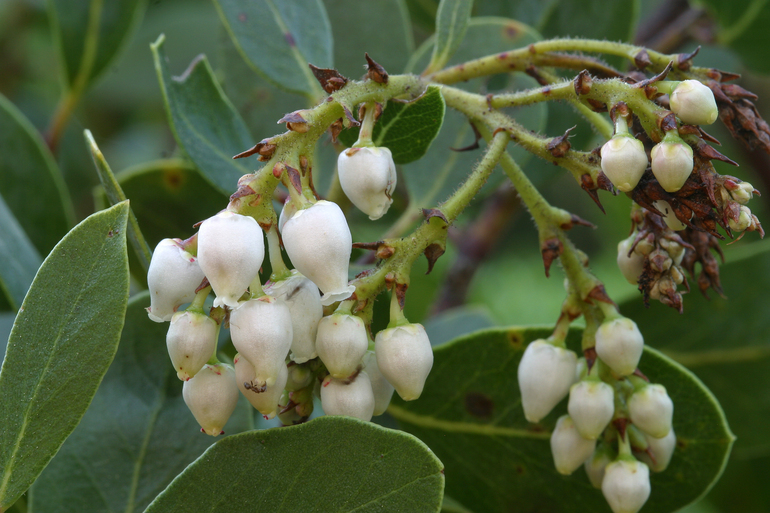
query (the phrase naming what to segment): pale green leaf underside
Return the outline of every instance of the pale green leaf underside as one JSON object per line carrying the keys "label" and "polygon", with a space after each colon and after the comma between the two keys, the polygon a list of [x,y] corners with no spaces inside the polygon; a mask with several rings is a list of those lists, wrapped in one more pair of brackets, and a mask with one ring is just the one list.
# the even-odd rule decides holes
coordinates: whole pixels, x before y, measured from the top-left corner
{"label": "pale green leaf underside", "polygon": [[[556,419],[566,412],[565,401],[538,425],[528,423],[523,417],[516,374],[522,353],[529,341],[549,335],[551,330],[543,328],[509,328],[484,330],[455,340],[436,349],[434,365],[420,400],[407,403],[395,398],[389,410],[403,428],[426,442],[446,466],[446,493],[461,504],[477,512],[538,511],[561,512],[610,511],[601,493],[590,485],[582,469],[568,477],[556,473],[550,452],[549,436]],[[709,489],[722,472],[733,438],[719,405],[711,394],[693,374],[653,349],[647,348],[640,365],[651,380],[665,385],[675,404],[674,424],[679,446],[668,469],[652,476],[652,494],[643,511],[652,512],[674,511],[695,500]],[[581,330],[572,330],[567,344],[579,351]]]}
{"label": "pale green leaf underside", "polygon": [[70,231],[45,260],[37,274],[14,323],[0,377],[0,509],[8,507],[27,490],[75,427],[85,412],[115,354],[123,324],[128,294],[128,273],[125,236],[129,205],[125,202],[90,216]]}
{"label": "pale green leaf underside", "polygon": [[147,513],[214,513],[251,513],[258,511],[277,513],[312,512],[438,512],[441,506],[444,483],[443,466],[427,446],[411,435],[347,417],[327,417],[296,426],[245,433],[226,438],[213,446],[173,481],[169,487],[147,508]]}
{"label": "pale green leaf underside", "polygon": [[473,0],[442,0],[437,11],[435,41],[431,61],[428,68],[429,72],[436,71],[443,68],[459,47],[466,32],[473,5]]}

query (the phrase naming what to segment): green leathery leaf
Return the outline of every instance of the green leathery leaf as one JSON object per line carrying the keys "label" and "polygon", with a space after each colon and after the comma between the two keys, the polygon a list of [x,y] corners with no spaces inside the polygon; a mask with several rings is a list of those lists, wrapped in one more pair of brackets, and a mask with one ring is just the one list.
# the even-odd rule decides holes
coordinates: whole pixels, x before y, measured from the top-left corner
{"label": "green leathery leaf", "polygon": [[727,0],[701,0],[701,2],[714,17],[719,27],[716,38],[717,42],[736,51],[744,62],[748,66],[754,71],[765,73],[770,73],[770,65],[767,58],[766,48],[770,43],[770,34],[766,29],[770,21],[770,3],[766,0],[752,0],[745,2],[734,2]]}
{"label": "green leathery leaf", "polygon": [[253,146],[254,142],[242,118],[227,98],[217,81],[206,57],[202,55],[193,60],[185,72],[180,77],[171,77],[163,47],[165,37],[161,35],[151,46],[157,73],[165,101],[170,124],[177,142],[199,169],[204,177],[222,192],[229,195],[236,189],[238,178],[252,171],[238,160],[232,160],[233,156]]}
{"label": "green leathery leaf", "polygon": [[[561,476],[554,468],[549,444],[550,432],[558,417],[566,412],[566,400],[538,424],[528,424],[523,414],[517,380],[518,365],[528,342],[551,335],[552,328],[515,327],[484,330],[454,340],[435,349],[433,367],[420,400],[406,403],[395,396],[388,410],[401,427],[427,443],[445,465],[446,493],[460,503],[483,512],[534,511],[565,512],[610,511],[601,491],[593,488],[581,468],[571,476]],[[678,447],[667,470],[651,476],[652,493],[642,512],[674,511],[694,501],[709,489],[721,473],[729,453],[733,438],[718,402],[703,384],[687,369],[647,346],[639,366],[652,381],[664,385],[676,405],[674,427],[678,440]],[[569,349],[580,351],[581,329],[571,329],[567,342]]]}
{"label": "green leathery leaf", "polygon": [[[127,199],[126,195],[121,188],[104,156],[96,143],[90,130],[85,130],[84,135],[97,171],[99,178],[111,205],[115,205]],[[131,208],[129,208],[128,232],[127,237],[142,268],[145,274],[148,271],[152,253],[143,235],[138,222]]]}
{"label": "green leathery leaf", "polygon": [[0,191],[8,206],[40,254],[47,254],[74,223],[74,211],[61,173],[51,153],[34,127],[24,115],[4,96],[0,94],[0,146],[6,156],[13,155],[13,158],[0,158]]}
{"label": "green leathery leaf", "polygon": [[637,297],[621,304],[621,312],[636,322],[646,341],[697,374],[721,402],[737,437],[734,453],[736,458],[750,458],[770,455],[770,441],[767,437],[767,426],[770,421],[770,320],[766,314],[766,304],[763,300],[770,288],[770,245],[768,240],[741,248],[732,248],[725,252],[729,262],[720,267],[720,278],[726,298],[718,297],[710,290],[710,302],[695,292],[684,296],[684,314],[679,313],[657,302],[652,302],[650,309],[644,308],[641,298]]}
{"label": "green leathery leaf", "polygon": [[[130,298],[126,314],[126,320],[117,354],[83,419],[32,487],[29,494],[29,511],[50,513],[64,510],[87,512],[105,511],[140,512],[190,463],[206,450],[216,439],[200,432],[200,428],[182,398],[182,384],[168,358],[165,341],[168,323],[155,323],[149,320],[145,309],[151,301],[148,292]],[[251,406],[244,399],[224,428],[228,435],[252,428]]]}
{"label": "green leathery leaf", "polygon": [[[431,85],[421,97],[410,103],[389,102],[374,127],[372,135],[372,142],[377,146],[384,146],[390,149],[396,164],[405,164],[419,159],[424,156],[441,128],[443,122],[446,106],[439,86]],[[360,127],[353,127],[340,133],[339,140],[347,146],[352,146],[358,138]]]}
{"label": "green leathery leaf", "polygon": [[433,51],[430,63],[425,73],[432,73],[443,68],[459,47],[465,35],[473,6],[473,0],[441,0],[437,12],[435,37]]}
{"label": "green leathery leaf", "polygon": [[65,84],[71,89],[83,90],[107,69],[125,44],[143,16],[147,0],[94,0],[75,2],[67,0],[48,0],[48,9],[52,24],[55,40],[59,50]]}
{"label": "green leathery leaf", "polygon": [[16,312],[20,307],[37,271],[41,264],[41,259],[38,253],[0,195],[0,263],[0,289],[3,293],[11,309]]}
{"label": "green leathery leaf", "polygon": [[330,68],[333,63],[332,49],[333,43],[330,23],[322,0],[299,0],[288,2],[277,0],[214,0],[220,17],[232,40],[247,63],[258,72],[279,87],[316,99],[324,93],[308,66],[309,63],[321,68]]}
{"label": "green leathery leaf", "polygon": [[199,513],[271,511],[276,513],[306,511],[365,512],[385,511],[436,512],[440,509],[444,485],[443,466],[427,446],[412,435],[348,417],[323,416],[301,425],[244,433],[226,438],[215,444],[173,481],[147,509],[146,513],[167,513],[195,511]]}
{"label": "green leathery leaf", "polygon": [[638,18],[641,7],[640,0],[586,0],[579,2],[560,0],[554,5],[548,6],[538,27],[545,38],[560,37],[577,37],[612,40],[633,41]]}
{"label": "green leathery leaf", "polygon": [[45,259],[36,276],[14,323],[0,374],[0,493],[0,510],[9,506],[28,489],[79,422],[91,401],[116,352],[127,304],[129,283],[125,233],[128,215],[128,203],[124,202],[88,217],[69,232]]}

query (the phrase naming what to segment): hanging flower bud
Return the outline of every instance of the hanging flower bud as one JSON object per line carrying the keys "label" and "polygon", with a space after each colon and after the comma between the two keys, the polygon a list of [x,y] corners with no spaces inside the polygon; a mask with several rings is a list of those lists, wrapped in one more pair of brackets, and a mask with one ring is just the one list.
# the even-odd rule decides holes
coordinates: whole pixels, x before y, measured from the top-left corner
{"label": "hanging flower bud", "polygon": [[751,211],[748,207],[741,205],[740,210],[739,217],[737,221],[730,218],[728,220],[728,224],[731,230],[737,232],[742,232],[751,226],[752,222],[752,215]]}
{"label": "hanging flower bud", "polygon": [[653,206],[663,214],[663,219],[666,224],[671,230],[678,231],[684,230],[687,226],[678,219],[673,212],[673,210],[668,202],[664,200],[659,200],[654,202]]}
{"label": "hanging flower bud", "polygon": [[174,313],[180,305],[192,301],[195,297],[195,290],[202,282],[204,275],[195,257],[183,249],[178,240],[170,239],[163,239],[156,247],[153,253],[148,272],[147,280],[150,293],[151,306],[147,309],[149,318],[156,322],[170,321]]}
{"label": "hanging flower bud", "polygon": [[528,344],[518,367],[518,381],[522,399],[522,404],[525,416],[529,422],[538,422],[547,415],[566,396],[575,380],[577,356],[574,352],[551,344],[545,340],[540,339]]}
{"label": "hanging flower bud", "polygon": [[662,438],[668,435],[672,425],[673,403],[666,391],[665,387],[659,384],[649,384],[633,393],[628,403],[629,415],[633,423],[644,432],[655,438]]}
{"label": "hanging flower bud", "polygon": [[742,182],[738,184],[736,188],[729,191],[729,193],[733,200],[742,205],[746,205],[750,200],[753,196],[754,188],[750,183],[746,182]]}
{"label": "hanging flower bud", "polygon": [[644,256],[636,252],[631,250],[635,237],[633,233],[629,238],[622,240],[618,245],[618,249],[617,264],[621,272],[629,283],[636,285],[644,269]]}
{"label": "hanging flower bud", "polygon": [[235,409],[238,399],[238,388],[236,384],[235,372],[231,366],[221,363],[211,365],[207,364],[192,378],[184,382],[183,389],[183,399],[204,432],[209,435],[216,436],[223,434],[223,428]]}
{"label": "hanging flower bud", "polygon": [[214,302],[215,307],[236,307],[240,298],[257,275],[264,258],[264,239],[262,230],[253,218],[225,211],[204,221],[199,228],[198,243],[198,256],[200,265],[217,297]]}
{"label": "hanging flower bud", "polygon": [[601,489],[602,483],[604,477],[606,466],[614,460],[614,455],[613,455],[610,447],[603,443],[600,443],[595,450],[592,456],[584,462],[584,468],[591,483],[594,488]]}
{"label": "hanging flower bud", "polygon": [[366,372],[361,372],[353,380],[342,380],[327,376],[322,383],[320,392],[322,406],[326,415],[345,415],[367,421],[371,420],[374,409],[375,401],[369,377]]}
{"label": "hanging flower bud", "polygon": [[299,210],[285,223],[282,235],[285,249],[295,268],[315,283],[325,293],[320,302],[325,306],[346,299],[355,291],[355,286],[348,284],[348,275],[349,261],[352,250],[352,238],[344,215],[339,207],[334,203],[322,200],[303,210]]}
{"label": "hanging flower bud", "polygon": [[186,311],[176,313],[172,318],[166,338],[168,353],[180,380],[186,381],[193,377],[206,363],[213,354],[217,346],[217,323],[207,315],[200,313]]}
{"label": "hanging flower bud", "polygon": [[622,376],[632,374],[637,367],[643,351],[644,341],[635,322],[625,317],[621,317],[606,321],[597,329],[595,350],[600,359],[610,367],[613,371]]}
{"label": "hanging flower bud", "polygon": [[320,358],[333,377],[343,379],[353,374],[358,368],[368,348],[368,339],[366,329],[363,320],[359,317],[343,313],[335,313],[322,319],[318,324],[318,331],[316,341],[316,349]]}
{"label": "hanging flower bud", "polygon": [[708,125],[714,123],[719,114],[714,95],[710,88],[699,81],[695,80],[685,80],[680,83],[670,95],[670,103],[671,109],[685,124],[700,125]]}
{"label": "hanging flower bud", "polygon": [[274,418],[279,409],[278,404],[287,382],[288,375],[288,371],[285,365],[280,369],[278,375],[274,384],[267,387],[264,391],[260,391],[261,389],[256,381],[256,375],[254,367],[248,360],[237,354],[234,360],[235,373],[237,385],[241,393],[245,396],[252,406],[260,412],[266,420]]}
{"label": "hanging flower bud", "polygon": [[616,188],[623,192],[630,192],[635,188],[648,166],[648,159],[642,142],[627,133],[623,134],[618,133],[601,147],[601,168]]}
{"label": "hanging flower bud", "polygon": [[596,444],[596,440],[590,440],[585,438],[580,435],[569,415],[563,415],[558,419],[550,440],[551,449],[556,469],[560,474],[566,475],[570,475],[586,461],[593,454]]}
{"label": "hanging flower bud", "polygon": [[421,395],[425,382],[433,364],[433,354],[431,345],[424,327],[420,324],[412,323],[382,330],[375,336],[375,351],[379,370],[393,386],[403,400],[408,401],[415,400]]}
{"label": "hanging flower bud", "polygon": [[668,132],[663,141],[654,146],[651,152],[651,163],[652,171],[662,188],[668,192],[676,192],[682,187],[689,177],[693,169],[693,149],[672,132]]}
{"label": "hanging flower bud", "polygon": [[389,405],[395,389],[380,371],[377,362],[375,351],[368,351],[363,359],[364,369],[369,376],[375,400],[375,404],[373,416],[378,416],[384,413]]}
{"label": "hanging flower bud", "polygon": [[283,233],[283,228],[286,222],[297,212],[297,208],[295,204],[291,201],[291,197],[287,196],[282,209],[279,216],[279,225],[278,223],[279,232]]}
{"label": "hanging flower bud", "polygon": [[340,185],[346,195],[357,208],[369,216],[371,220],[379,219],[387,212],[392,202],[392,194],[395,189],[397,180],[396,170],[390,149],[383,147],[354,147],[340,152],[338,159],[338,170]]}
{"label": "hanging flower bud", "polygon": [[285,303],[270,296],[264,296],[244,302],[231,313],[230,322],[231,338],[236,350],[255,367],[254,386],[265,387],[273,386],[282,368],[285,368],[285,359],[289,351],[293,337],[291,315]]}
{"label": "hanging flower bud", "polygon": [[268,282],[264,289],[265,293],[283,301],[288,306],[291,316],[293,337],[291,346],[292,360],[298,363],[303,363],[317,356],[315,345],[318,324],[323,315],[323,308],[320,301],[320,294],[316,285],[298,272],[294,270],[289,278],[276,282]]}
{"label": "hanging flower bud", "polygon": [[602,491],[609,505],[614,513],[637,513],[643,506],[649,497],[651,490],[649,478],[649,469],[645,464],[635,460],[631,461],[620,459],[607,465],[602,485]]}
{"label": "hanging flower bud", "polygon": [[661,472],[665,470],[670,462],[676,447],[676,437],[673,427],[666,436],[662,438],[655,438],[649,435],[645,434],[645,438],[647,442],[648,446],[647,452],[639,453],[639,459],[643,461],[653,472]]}
{"label": "hanging flower bud", "polygon": [[576,428],[582,437],[589,439],[596,439],[601,434],[612,419],[614,412],[614,389],[609,385],[601,381],[590,379],[575,384],[571,387],[569,396],[568,411]]}

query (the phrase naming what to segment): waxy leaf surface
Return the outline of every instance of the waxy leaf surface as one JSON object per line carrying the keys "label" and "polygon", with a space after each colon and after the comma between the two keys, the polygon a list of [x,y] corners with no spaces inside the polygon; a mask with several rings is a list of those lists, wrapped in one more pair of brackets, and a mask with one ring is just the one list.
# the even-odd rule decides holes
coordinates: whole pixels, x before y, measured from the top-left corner
{"label": "waxy leaf surface", "polygon": [[0,263],[0,288],[10,308],[15,312],[20,307],[28,290],[41,263],[41,259],[38,253],[4,201],[0,195]]}

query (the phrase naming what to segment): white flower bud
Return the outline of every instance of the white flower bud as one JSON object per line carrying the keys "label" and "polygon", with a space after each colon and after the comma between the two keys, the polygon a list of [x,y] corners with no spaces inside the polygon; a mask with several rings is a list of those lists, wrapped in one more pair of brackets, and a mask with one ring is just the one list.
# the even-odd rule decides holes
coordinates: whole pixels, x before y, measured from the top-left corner
{"label": "white flower bud", "polygon": [[371,420],[374,411],[375,401],[369,377],[366,372],[361,372],[352,380],[340,380],[327,375],[321,386],[321,403],[326,415],[345,415],[367,421]]}
{"label": "white flower bud", "polygon": [[628,403],[630,419],[639,429],[655,438],[662,438],[668,435],[672,425],[673,403],[666,391],[665,387],[659,384],[650,384],[633,393]]}
{"label": "white flower bud", "polygon": [[596,444],[596,440],[590,440],[581,436],[575,427],[573,422],[569,415],[563,415],[558,419],[550,440],[551,449],[556,470],[561,474],[566,475],[570,475],[586,461],[593,454]]}
{"label": "white flower bud", "polygon": [[635,322],[625,317],[621,317],[604,322],[596,332],[596,352],[600,359],[610,367],[613,371],[622,376],[632,374],[637,367],[643,351],[644,341]]}
{"label": "white flower bud", "polygon": [[742,205],[740,208],[739,219],[736,221],[731,218],[728,219],[728,224],[731,230],[738,232],[742,232],[751,226],[752,222],[752,215],[751,210],[747,207]]}
{"label": "white flower bud", "polygon": [[397,180],[396,170],[390,149],[383,147],[355,147],[340,152],[338,159],[338,170],[340,185],[346,195],[357,208],[369,216],[371,220],[379,219],[387,212],[392,202],[392,194],[395,189]]}
{"label": "white flower bud", "polygon": [[185,311],[176,313],[172,318],[166,338],[168,353],[180,380],[186,381],[193,377],[206,363],[210,359],[217,347],[217,323],[205,314]]}
{"label": "white flower bud", "polygon": [[318,355],[333,377],[343,379],[353,374],[361,363],[362,359],[368,348],[368,339],[366,329],[363,320],[359,317],[342,313],[336,313],[321,319],[318,325],[318,329],[316,341],[316,348]]}
{"label": "white flower bud", "polygon": [[708,125],[713,123],[717,118],[719,113],[713,93],[710,88],[699,81],[695,80],[685,80],[680,83],[670,95],[670,103],[671,109],[685,124],[700,125]]}
{"label": "white flower bud", "polygon": [[676,192],[682,187],[692,173],[693,167],[693,151],[690,146],[682,142],[668,142],[664,141],[654,146],[651,152],[651,165],[653,173],[663,189],[668,192]]}
{"label": "white flower bud", "polygon": [[321,300],[323,306],[346,299],[355,291],[355,286],[348,284],[348,275],[349,261],[352,250],[352,238],[344,215],[337,204],[326,201],[319,201],[308,208],[297,211],[284,225],[283,234],[283,242],[288,255],[296,269],[315,283],[325,293]]}
{"label": "white flower bud", "polygon": [[651,489],[649,478],[649,469],[645,464],[638,461],[617,460],[607,465],[602,485],[602,491],[609,505],[614,513],[637,513],[643,506],[649,497]]}
{"label": "white flower bud", "polygon": [[642,142],[630,135],[616,135],[604,144],[601,149],[601,168],[613,184],[622,192],[628,192],[634,189],[648,166],[648,159]]}
{"label": "white flower bud", "polygon": [[733,200],[742,205],[747,204],[753,196],[754,186],[747,182],[742,182],[738,184],[736,189],[730,191],[729,193]]}
{"label": "white flower bud", "polygon": [[639,454],[639,458],[648,465],[651,470],[655,472],[661,472],[666,469],[670,462],[676,447],[676,437],[673,427],[666,436],[662,438],[655,438],[649,435],[645,434],[645,438],[648,444],[648,450],[654,458],[654,463],[649,453],[643,452]]}
{"label": "white flower bud", "polygon": [[389,405],[395,389],[380,371],[377,362],[375,351],[368,351],[363,359],[364,365],[364,369],[369,376],[375,400],[375,404],[373,416],[378,416],[384,413]]}
{"label": "white flower bud", "polygon": [[147,280],[150,293],[151,306],[147,309],[149,318],[156,322],[170,321],[174,313],[180,305],[190,302],[195,298],[195,291],[204,278],[204,274],[194,256],[182,248],[179,242],[173,239],[163,239],[156,247],[153,253],[148,272]]}
{"label": "white flower bud", "polygon": [[425,382],[433,364],[433,352],[426,332],[421,324],[412,323],[382,330],[375,336],[375,351],[379,370],[393,386],[403,400],[408,401],[415,400],[421,395]]}
{"label": "white flower bud", "polygon": [[676,231],[680,231],[685,229],[686,225],[679,220],[673,212],[673,210],[668,202],[664,200],[658,200],[653,203],[654,207],[663,214],[663,220],[670,229]]}
{"label": "white flower bud", "polygon": [[192,378],[183,383],[183,399],[204,432],[209,435],[216,436],[223,434],[223,428],[235,409],[238,399],[238,389],[233,368],[226,364],[218,363],[214,365],[207,364]]}
{"label": "white flower bud", "polygon": [[602,483],[607,465],[612,461],[610,451],[604,446],[600,445],[594,452],[593,455],[584,462],[584,468],[591,483],[594,488],[601,489]]}
{"label": "white flower bud", "polygon": [[632,235],[618,243],[618,249],[617,264],[621,272],[628,282],[634,285],[638,284],[638,280],[644,269],[644,256],[634,251],[630,251],[636,236]]}
{"label": "white flower bud", "polygon": [[291,316],[293,337],[291,346],[292,360],[298,363],[303,363],[317,356],[315,345],[318,324],[323,315],[323,308],[320,301],[320,294],[315,284],[295,270],[289,278],[274,283],[269,281],[263,290],[268,294],[283,301],[288,306]]}
{"label": "white flower bud", "polygon": [[294,202],[291,201],[291,197],[288,196],[285,201],[282,209],[279,216],[279,222],[278,224],[279,232],[283,233],[283,228],[286,222],[297,212],[297,208]]}
{"label": "white flower bud", "polygon": [[257,275],[264,259],[264,238],[262,230],[253,218],[225,211],[204,221],[200,226],[198,237],[198,256],[200,265],[209,281],[216,296],[214,307],[236,307],[240,298]]}
{"label": "white flower bud", "polygon": [[568,411],[578,432],[586,439],[596,439],[601,434],[612,419],[614,412],[614,389],[609,385],[601,381],[588,380],[573,384],[570,390],[568,406]]}
{"label": "white flower bud", "polygon": [[239,354],[237,354],[234,360],[236,382],[239,389],[255,409],[257,409],[263,416],[267,420],[274,418],[278,412],[279,408],[278,404],[287,382],[288,374],[288,370],[285,365],[281,368],[274,384],[268,387],[263,392],[259,386],[254,387],[256,376],[254,367],[249,361]]}
{"label": "white flower bud", "polygon": [[231,313],[230,322],[231,338],[236,350],[254,366],[256,374],[254,384],[258,387],[273,386],[282,368],[285,368],[285,359],[291,346],[293,336],[291,315],[288,308],[284,302],[270,296],[263,296],[245,302]]}
{"label": "white flower bud", "polygon": [[529,344],[524,353],[518,367],[518,381],[522,399],[522,405],[526,419],[530,422],[538,422],[547,415],[566,396],[575,380],[577,357],[574,352],[551,344],[541,338]]}

